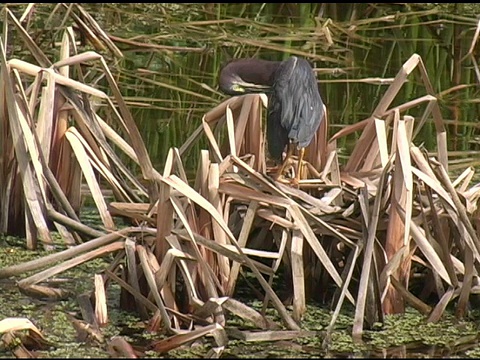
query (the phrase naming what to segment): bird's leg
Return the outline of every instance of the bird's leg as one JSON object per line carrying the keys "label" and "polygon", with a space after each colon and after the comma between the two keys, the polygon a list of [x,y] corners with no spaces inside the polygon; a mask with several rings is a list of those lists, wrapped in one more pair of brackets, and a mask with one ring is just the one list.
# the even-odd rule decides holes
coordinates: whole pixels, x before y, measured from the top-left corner
{"label": "bird's leg", "polygon": [[299,154],[296,172],[295,177],[293,180],[292,184],[298,187],[301,174],[303,164],[302,164],[305,151],[305,147],[304,149],[303,147],[299,149]]}
{"label": "bird's leg", "polygon": [[287,153],[285,159],[282,164],[280,168],[275,176],[275,181],[278,181],[285,170],[285,169],[289,162],[293,152],[294,147],[292,143],[289,143],[288,146]]}

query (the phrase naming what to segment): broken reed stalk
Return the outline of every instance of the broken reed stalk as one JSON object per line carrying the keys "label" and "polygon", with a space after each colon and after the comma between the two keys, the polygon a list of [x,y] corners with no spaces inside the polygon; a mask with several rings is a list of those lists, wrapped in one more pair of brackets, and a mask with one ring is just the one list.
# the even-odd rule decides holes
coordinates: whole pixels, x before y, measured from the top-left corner
{"label": "broken reed stalk", "polygon": [[111,252],[114,252],[124,248],[124,240],[111,243],[95,249],[83,254],[79,255],[74,258],[39,272],[27,278],[23,279],[18,282],[18,286],[27,287],[32,284],[35,284],[44,280],[56,274],[64,271],[95,258],[100,257]]}
{"label": "broken reed stalk", "polygon": [[475,230],[472,225],[471,222],[466,213],[465,208],[458,195],[457,192],[452,185],[448,175],[445,169],[442,164],[437,162],[435,165],[440,175],[439,178],[442,183],[446,188],[450,195],[455,205],[455,207],[459,214],[461,220],[464,224],[468,233],[473,241],[473,246],[479,254],[480,252],[480,241]]}
{"label": "broken reed stalk", "polygon": [[172,175],[166,178],[162,178],[162,181],[184,194],[208,212],[227,235],[232,244],[235,246],[239,253],[239,254],[253,272],[260,283],[265,292],[269,294],[275,307],[287,326],[291,329],[298,330],[298,326],[288,313],[278,297],[268,284],[250,258],[245,255],[239,246],[237,241],[219,215],[214,207],[186,184],[182,182],[179,178],[174,175]]}
{"label": "broken reed stalk", "polygon": [[[352,332],[353,341],[361,342],[362,338],[365,306],[367,297],[367,283],[370,278],[370,275],[374,245],[375,236],[379,219],[379,211],[382,198],[381,193],[377,193],[375,198],[368,225],[368,231],[367,238],[365,241],[363,262],[357,299],[356,298],[355,314]],[[379,182],[379,189],[385,189],[385,185],[387,180],[391,164],[389,161],[383,170]]]}
{"label": "broken reed stalk", "polygon": [[130,227],[114,232],[110,233],[76,246],[57,253],[52,253],[41,258],[3,268],[0,269],[0,279],[19,275],[25,272],[36,270],[48,265],[54,262],[67,260],[78,255],[95,249],[99,247],[107,245],[124,237],[135,229]]}

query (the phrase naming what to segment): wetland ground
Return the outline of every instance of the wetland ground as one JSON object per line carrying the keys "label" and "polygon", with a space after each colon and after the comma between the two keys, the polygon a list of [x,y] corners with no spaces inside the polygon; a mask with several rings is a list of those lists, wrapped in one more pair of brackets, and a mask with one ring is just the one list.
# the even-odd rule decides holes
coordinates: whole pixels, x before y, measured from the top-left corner
{"label": "wetland ground", "polygon": [[[408,357],[423,358],[442,357],[475,358],[480,357],[480,348],[478,344],[480,311],[472,308],[467,320],[458,321],[450,311],[438,323],[426,323],[426,317],[411,308],[403,315],[387,316],[384,324],[365,332],[363,345],[354,344],[351,337],[353,309],[345,309],[337,322],[329,350],[322,350],[323,334],[330,320],[331,312],[326,306],[310,303],[301,329],[317,331],[317,336],[270,342],[251,342],[230,340],[220,358],[281,358],[390,357]],[[40,358],[111,358],[107,341],[102,342],[92,339],[84,341],[79,338],[72,319],[82,319],[76,296],[93,290],[93,275],[102,271],[111,259],[107,257],[91,261],[60,274],[53,279],[61,288],[69,291],[71,295],[63,301],[42,301],[21,293],[16,285],[17,279],[11,278],[0,281],[0,319],[11,317],[26,317],[36,325],[51,345],[48,349],[32,352]],[[147,331],[147,322],[140,319],[136,314],[123,311],[119,307],[120,289],[117,284],[110,284],[107,291],[109,324],[101,330],[105,340],[121,335],[147,358],[203,358],[213,346],[208,337],[161,355],[148,349],[148,344],[165,336]],[[2,267],[44,256],[44,251],[26,251],[23,239],[12,237],[0,237],[0,263]],[[247,304],[259,310],[263,304],[256,299],[246,284],[241,282],[237,295]],[[232,317],[227,319],[227,326],[248,330],[250,325]],[[0,346],[0,358],[10,358],[12,354],[10,350]],[[278,320],[274,308],[268,308],[267,315],[274,320]]]}

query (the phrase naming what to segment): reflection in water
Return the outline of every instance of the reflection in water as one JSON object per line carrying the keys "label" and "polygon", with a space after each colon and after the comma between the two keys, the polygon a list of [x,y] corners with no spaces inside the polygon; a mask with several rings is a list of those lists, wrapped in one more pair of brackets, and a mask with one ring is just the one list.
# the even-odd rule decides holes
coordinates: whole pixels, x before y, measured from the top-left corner
{"label": "reflection in water", "polygon": [[463,338],[458,340],[452,345],[427,345],[420,341],[411,343],[404,345],[381,349],[377,349],[369,351],[352,354],[353,353],[328,352],[324,357],[339,358],[446,358],[457,357],[462,358],[467,356],[466,352],[479,346],[478,335],[476,336],[466,336]]}
{"label": "reflection in water", "polygon": [[411,343],[404,345],[381,349],[376,349],[368,351],[348,352],[322,351],[320,346],[304,345],[303,346],[293,341],[282,341],[262,343],[250,343],[234,346],[228,346],[222,358],[287,358],[295,357],[298,358],[447,358],[456,357],[463,358],[467,356],[466,352],[475,348],[478,346],[478,336],[467,336],[463,339],[457,340],[454,345],[427,345],[420,341]]}

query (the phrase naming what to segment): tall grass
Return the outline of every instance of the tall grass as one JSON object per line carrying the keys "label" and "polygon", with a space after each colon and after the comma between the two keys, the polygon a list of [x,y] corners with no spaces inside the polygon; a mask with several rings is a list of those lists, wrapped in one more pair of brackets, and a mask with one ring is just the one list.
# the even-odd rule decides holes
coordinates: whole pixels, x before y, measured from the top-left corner
{"label": "tall grass", "polygon": [[[123,51],[124,57],[113,69],[145,139],[155,166],[161,169],[168,150],[172,146],[179,147],[198,126],[204,114],[225,98],[217,89],[218,71],[227,59],[251,56],[279,60],[291,55],[305,56],[315,65],[322,95],[329,111],[332,135],[340,127],[360,121],[371,113],[374,106],[385,90],[385,85],[412,54],[417,52],[424,60],[428,73],[438,94],[443,115],[446,120],[451,141],[449,145],[452,151],[477,151],[479,146],[476,141],[478,112],[478,79],[469,57],[465,57],[471,45],[477,24],[475,4],[449,4],[434,6],[427,4],[269,4],[229,4],[221,3],[199,4],[98,4],[85,6]],[[52,14],[53,4],[37,5],[29,27],[40,44],[58,40],[54,24],[61,25],[62,11]],[[400,104],[421,90],[420,80],[415,80],[406,85],[392,105]],[[428,149],[434,149],[433,128],[427,124],[419,135]],[[190,150],[196,155],[186,157],[186,168],[195,169],[199,151],[206,142],[201,142]],[[355,134],[339,143],[348,150],[356,138]],[[57,21],[45,21],[52,18]]]}

